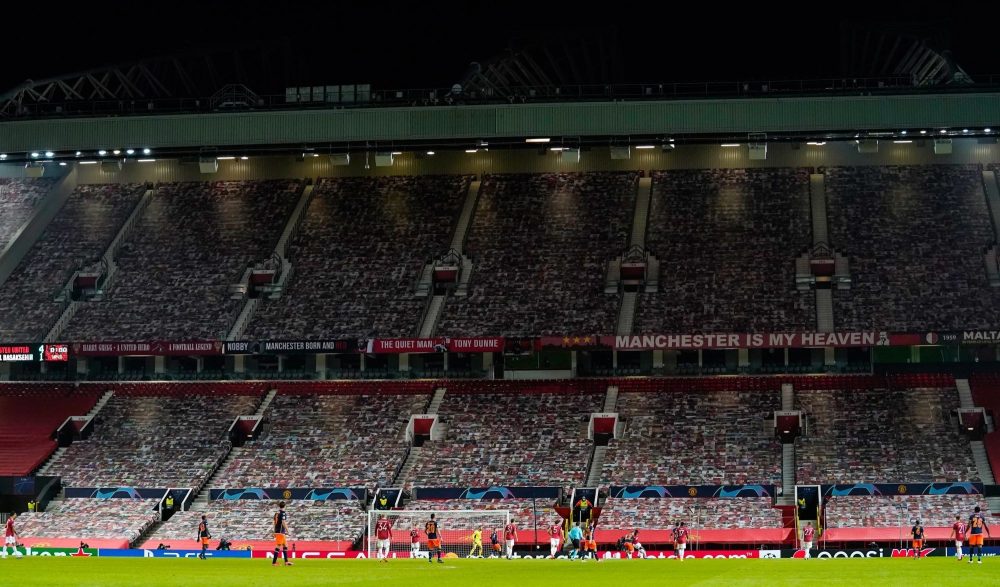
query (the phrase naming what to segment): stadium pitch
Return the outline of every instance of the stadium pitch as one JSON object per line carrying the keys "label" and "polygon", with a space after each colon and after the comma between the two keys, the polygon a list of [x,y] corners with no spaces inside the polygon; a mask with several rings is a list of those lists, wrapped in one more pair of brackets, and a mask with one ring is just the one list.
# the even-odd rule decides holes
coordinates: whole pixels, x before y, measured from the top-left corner
{"label": "stadium pitch", "polygon": [[922,559],[732,560],[609,560],[598,563],[561,560],[447,560],[442,564],[400,559],[385,564],[370,560],[298,560],[291,566],[273,566],[265,560],[130,559],[31,558],[0,560],[0,574],[4,584],[18,587],[40,585],[103,587],[162,586],[252,586],[417,585],[452,586],[489,585],[526,587],[564,585],[623,585],[628,587],[673,585],[772,586],[819,585],[877,585],[881,586],[946,585],[1000,585],[1000,570],[995,559],[972,565],[944,557]]}

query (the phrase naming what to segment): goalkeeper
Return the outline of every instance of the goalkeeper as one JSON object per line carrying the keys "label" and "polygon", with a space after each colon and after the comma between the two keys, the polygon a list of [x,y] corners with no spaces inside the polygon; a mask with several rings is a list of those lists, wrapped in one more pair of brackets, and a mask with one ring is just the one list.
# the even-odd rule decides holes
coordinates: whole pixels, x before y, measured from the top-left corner
{"label": "goalkeeper", "polygon": [[[481,526],[474,530],[471,536],[472,543],[472,547],[470,552],[468,558],[483,558],[482,532],[482,528]],[[478,550],[478,557],[476,555]]]}

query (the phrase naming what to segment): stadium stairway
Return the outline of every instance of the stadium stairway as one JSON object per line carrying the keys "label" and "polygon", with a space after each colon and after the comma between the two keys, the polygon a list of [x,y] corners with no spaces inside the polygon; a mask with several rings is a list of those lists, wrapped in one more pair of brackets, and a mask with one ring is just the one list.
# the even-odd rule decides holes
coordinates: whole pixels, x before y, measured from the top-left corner
{"label": "stadium stairway", "polygon": [[215,483],[220,473],[226,469],[233,459],[241,455],[246,449],[246,447],[233,447],[225,458],[193,498],[189,510],[206,511],[209,505],[210,489],[215,488]]}
{"label": "stadium stairway", "polygon": [[956,386],[960,401],[960,408],[969,409],[976,407],[973,399],[970,385],[968,379],[956,379]]}
{"label": "stadium stairway", "polygon": [[810,174],[810,202],[812,225],[813,244],[825,243],[829,244],[827,217],[825,187],[825,179],[824,175],[820,173]]}
{"label": "stadium stairway", "polygon": [[834,332],[834,326],[832,292],[830,289],[815,289],[816,315],[816,326],[818,332]]}
{"label": "stadium stairway", "polygon": [[391,487],[403,487],[416,463],[420,458],[423,449],[421,447],[411,446],[406,458],[394,478]]}
{"label": "stadium stairway", "polygon": [[464,246],[473,217],[478,203],[481,181],[477,180],[470,182],[465,201],[454,231],[453,237],[450,248],[460,254],[464,252]]}
{"label": "stadium stairway", "polygon": [[446,388],[442,387],[435,388],[435,390],[426,410],[426,414],[437,414],[440,407],[444,400],[446,393]]}
{"label": "stadium stairway", "polygon": [[776,503],[779,505],[794,505],[794,493],[793,489],[796,481],[796,475],[795,444],[782,444],[782,485],[783,491],[781,496],[777,498]]}
{"label": "stadium stairway", "polygon": [[[970,441],[971,449],[980,478],[984,484],[995,484],[995,476],[991,466],[985,446],[982,441]],[[956,379],[956,386],[960,401],[960,408],[967,409],[972,409],[976,407],[972,394],[970,385],[968,379]],[[990,502],[991,510],[997,511],[995,505],[1000,505],[1000,501],[993,498]]]}
{"label": "stadium stairway", "polygon": [[634,325],[638,294],[635,292],[623,292],[620,304],[616,330],[616,335],[628,335],[633,333]]}
{"label": "stadium stairway", "polygon": [[588,473],[585,487],[596,487],[600,486],[602,470],[608,446],[595,446],[591,460],[591,464]]}
{"label": "stadium stairway", "polygon": [[619,390],[617,386],[613,385],[608,386],[605,399],[602,410],[603,413],[614,413],[617,408],[617,402]]}
{"label": "stadium stairway", "polygon": [[639,179],[632,225],[629,242],[630,247],[635,246],[644,247],[648,223],[648,218],[651,200],[651,177],[641,177]]}
{"label": "stadium stairway", "polygon": [[781,385],[781,409],[784,411],[789,411],[794,410],[794,385],[790,383]]}
{"label": "stadium stairway", "polygon": [[[43,476],[47,475],[51,467],[59,462],[64,454],[67,447],[59,447],[44,464],[37,470],[36,475]],[[88,418],[92,419],[97,416],[103,407],[104,407],[114,394],[112,390],[107,390],[98,401],[86,415]]]}
{"label": "stadium stairway", "polygon": [[1000,190],[998,190],[998,185],[996,175],[994,171],[987,170],[982,172],[982,178],[988,204],[993,222],[994,230],[1000,227]]}
{"label": "stadium stairway", "polygon": [[129,548],[140,548],[165,522],[161,520],[157,520],[150,525],[147,529],[140,534],[138,538],[129,544]]}
{"label": "stadium stairway", "polygon": [[257,409],[253,415],[263,417],[266,411],[279,391],[276,389],[270,389],[267,393],[262,400],[260,404]]}
{"label": "stadium stairway", "polygon": [[443,311],[445,305],[446,295],[434,295],[428,300],[419,329],[418,336],[421,338],[428,338],[433,336]]}

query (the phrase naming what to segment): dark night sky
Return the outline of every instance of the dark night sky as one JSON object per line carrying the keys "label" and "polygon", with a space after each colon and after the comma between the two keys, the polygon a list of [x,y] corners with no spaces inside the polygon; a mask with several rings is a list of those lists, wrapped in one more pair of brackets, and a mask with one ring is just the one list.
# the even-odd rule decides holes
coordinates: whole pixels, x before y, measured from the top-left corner
{"label": "dark night sky", "polygon": [[[485,61],[499,54],[511,41],[544,39],[560,33],[616,34],[622,62],[621,81],[665,81],[814,78],[840,75],[840,27],[843,20],[885,23],[904,21],[932,22],[951,37],[948,42],[957,62],[972,74],[1000,73],[999,19],[984,12],[983,5],[962,11],[953,3],[890,3],[871,8],[876,3],[799,4],[792,8],[748,0],[731,9],[720,3],[593,2],[537,2],[393,3],[373,1],[339,2],[274,2],[271,9],[256,8],[249,2],[178,1],[169,3],[74,3],[63,8],[53,4],[3,7],[0,40],[5,56],[0,64],[0,92],[28,78],[40,79],[106,64],[209,47],[246,43],[262,43],[285,37],[294,49],[301,83],[369,83],[382,88],[443,86],[459,79],[470,61]],[[805,6],[822,6],[815,15]]]}

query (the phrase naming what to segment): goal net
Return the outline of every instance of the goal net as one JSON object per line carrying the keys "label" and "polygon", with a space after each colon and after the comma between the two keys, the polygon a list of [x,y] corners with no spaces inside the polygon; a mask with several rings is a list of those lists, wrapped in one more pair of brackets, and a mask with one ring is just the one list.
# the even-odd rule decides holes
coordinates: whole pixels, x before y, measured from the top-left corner
{"label": "goal net", "polygon": [[[369,510],[366,537],[368,557],[373,558],[378,557],[376,527],[381,514],[392,524],[392,537],[389,544],[388,558],[426,558],[428,554],[428,540],[424,527],[433,512],[438,525],[443,557],[488,557],[495,554],[491,548],[491,534],[495,529],[502,549],[504,527],[510,519],[509,511],[503,510]],[[482,548],[473,552],[473,534],[477,529],[481,530]],[[412,543],[411,530],[417,530],[416,543]]]}

